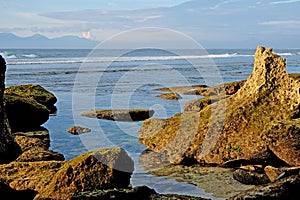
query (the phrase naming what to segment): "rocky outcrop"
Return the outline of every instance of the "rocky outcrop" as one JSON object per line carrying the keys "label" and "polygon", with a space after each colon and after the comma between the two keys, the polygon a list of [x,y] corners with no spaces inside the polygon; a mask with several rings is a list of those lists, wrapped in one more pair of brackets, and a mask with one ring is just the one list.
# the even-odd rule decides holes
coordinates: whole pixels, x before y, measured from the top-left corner
{"label": "rocky outcrop", "polygon": [[109,149],[102,149],[87,153],[68,161],[51,161],[29,162],[13,162],[4,165],[0,165],[0,176],[1,182],[6,182],[13,190],[25,190],[30,189],[39,192],[35,198],[36,199],[71,199],[71,197],[80,192],[87,191],[121,188],[128,188],[131,174],[133,171],[133,162],[124,150],[117,148],[111,148]]}
{"label": "rocky outcrop", "polygon": [[36,101],[41,104],[47,107],[51,114],[52,113],[56,111],[55,103],[57,102],[57,98],[55,97],[53,93],[50,92],[44,88],[40,85],[34,84],[27,84],[29,85],[25,85],[11,86],[6,88],[4,93],[5,95],[16,96],[27,98],[29,98]]}
{"label": "rocky outcrop", "polygon": [[280,137],[278,132],[269,130],[273,123],[289,121],[299,117],[299,100],[300,96],[299,91],[300,85],[298,81],[289,77],[285,70],[286,66],[284,59],[272,52],[272,49],[268,49],[259,46],[256,51],[255,56],[253,73],[236,93],[224,99],[218,101],[205,107],[199,112],[192,111],[180,113],[168,119],[159,131],[156,129],[152,134],[148,132],[145,135],[143,130],[149,130],[152,128],[147,128],[147,124],[151,124],[151,119],[145,123],[139,132],[140,136],[139,141],[152,151],[159,158],[167,159],[169,163],[179,163],[188,160],[202,164],[211,165],[215,164],[220,165],[230,160],[239,159],[243,159],[247,160],[269,148],[280,158],[281,158],[290,165],[298,165],[298,161],[291,162],[287,159],[283,159],[285,152],[289,152],[289,155],[299,155],[300,148],[299,147],[298,133],[294,133],[288,141],[294,142],[290,145],[284,145],[278,151],[274,150],[276,146],[287,143],[283,137]]}
{"label": "rocky outcrop", "polygon": [[154,113],[154,111],[153,110],[141,109],[118,109],[114,110],[94,110],[86,112],[81,113],[82,116],[93,118],[104,119],[116,121],[141,121],[150,118]]}
{"label": "rocky outcrop", "polygon": [[11,135],[11,131],[9,125],[5,111],[3,100],[5,84],[4,85],[5,79],[6,63],[2,56],[0,54],[0,163],[5,163],[10,161],[14,159],[18,156],[21,151],[20,147],[18,145],[15,141],[13,136]]}

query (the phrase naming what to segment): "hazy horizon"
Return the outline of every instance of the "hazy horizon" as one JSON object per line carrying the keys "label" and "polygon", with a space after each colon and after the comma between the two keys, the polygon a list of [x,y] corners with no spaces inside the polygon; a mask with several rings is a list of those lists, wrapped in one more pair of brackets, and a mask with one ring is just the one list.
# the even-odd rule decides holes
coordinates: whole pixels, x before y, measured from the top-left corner
{"label": "hazy horizon", "polygon": [[[85,1],[77,0],[70,3],[66,0],[46,2],[36,2],[31,0],[26,2],[17,0],[8,2],[4,1],[0,1],[3,11],[0,15],[4,19],[0,25],[0,33],[11,33],[21,37],[26,37],[38,34],[51,39],[67,36],[75,36],[84,39],[91,40],[95,43],[103,41],[112,36],[130,30],[148,27],[153,27],[172,30],[179,32],[192,38],[206,48],[255,48],[260,45],[276,48],[300,48],[300,15],[298,11],[300,0],[287,0],[283,1],[275,0],[258,1],[248,0],[194,0],[188,1],[184,0],[152,1],[137,0],[133,1],[115,0],[106,0],[101,2],[94,0]],[[139,38],[140,40],[155,41],[158,34],[148,35],[144,38]],[[70,47],[70,41],[61,40],[61,46]],[[136,41],[135,37],[131,37],[135,40],[126,40],[125,46]],[[83,46],[93,46],[89,42],[81,40]],[[24,48],[21,43],[14,43],[21,48]],[[164,42],[172,42],[166,37]],[[12,41],[3,41],[0,43],[4,44]]]}

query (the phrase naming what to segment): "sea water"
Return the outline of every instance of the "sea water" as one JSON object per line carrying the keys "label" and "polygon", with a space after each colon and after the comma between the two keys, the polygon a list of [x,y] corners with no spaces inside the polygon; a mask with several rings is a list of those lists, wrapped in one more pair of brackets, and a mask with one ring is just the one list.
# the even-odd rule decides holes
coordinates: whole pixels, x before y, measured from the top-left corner
{"label": "sea water", "polygon": [[[199,54],[194,50],[184,50],[176,51],[153,49],[126,50],[124,54],[124,50],[99,50],[96,54],[88,49],[1,49],[0,53],[7,61],[6,86],[25,84],[39,84],[48,90],[54,93],[58,100],[56,104],[58,110],[43,126],[49,130],[52,150],[62,153],[67,160],[94,149],[106,147],[121,147],[125,149],[135,162],[135,170],[131,180],[132,186],[147,185],[162,193],[175,193],[199,196],[217,199],[203,190],[187,183],[180,183],[164,177],[158,177],[148,174],[139,165],[139,155],[147,148],[138,142],[138,131],[143,122],[119,122],[97,119],[85,118],[80,116],[80,112],[96,109],[139,108],[153,109],[155,113],[153,117],[166,118],[182,111],[183,105],[186,101],[197,98],[193,95],[184,95],[182,100],[176,101],[156,98],[161,92],[154,90],[155,88],[176,86],[205,84],[211,86],[246,79],[252,72],[255,49],[209,49],[206,54]],[[287,59],[287,72],[292,73],[300,73],[300,49],[275,49],[274,51]],[[92,131],[83,135],[77,136],[68,133],[67,129],[75,125],[89,126]]]}

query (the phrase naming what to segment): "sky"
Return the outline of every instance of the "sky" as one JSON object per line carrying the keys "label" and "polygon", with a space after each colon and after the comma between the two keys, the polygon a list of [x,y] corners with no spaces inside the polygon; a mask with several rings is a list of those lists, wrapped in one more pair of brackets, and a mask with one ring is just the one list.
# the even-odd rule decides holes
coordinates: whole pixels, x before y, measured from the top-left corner
{"label": "sky", "polygon": [[1,9],[0,16],[1,21],[0,26],[0,32],[11,33],[22,37],[40,34],[50,38],[59,37],[69,35],[77,36],[97,41],[102,41],[118,33],[138,28],[151,27],[157,27],[170,29],[181,32],[187,35],[209,47],[234,47],[253,46],[259,43],[278,47],[291,48],[300,48],[300,13],[297,8],[300,8],[300,0],[196,0],[130,0],[51,0],[53,1],[23,0],[0,0],[0,5]]}

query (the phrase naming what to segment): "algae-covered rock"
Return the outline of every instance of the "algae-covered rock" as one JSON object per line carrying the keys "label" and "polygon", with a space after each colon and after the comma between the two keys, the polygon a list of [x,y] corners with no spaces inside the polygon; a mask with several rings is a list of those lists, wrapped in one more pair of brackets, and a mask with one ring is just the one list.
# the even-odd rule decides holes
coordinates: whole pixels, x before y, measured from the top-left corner
{"label": "algae-covered rock", "polygon": [[10,126],[12,130],[12,132],[14,132],[22,130],[26,130],[35,129],[39,127],[49,119],[49,110],[43,105],[32,99],[19,96],[15,95],[5,95],[5,108]]}
{"label": "algae-covered rock", "polygon": [[126,152],[120,148],[110,148],[106,149],[101,149],[77,157],[65,163],[53,177],[50,183],[40,191],[36,198],[70,199],[74,194],[85,191],[91,191],[99,189],[126,188],[129,186],[131,175],[133,171],[133,162]]}
{"label": "algae-covered rock", "polygon": [[[202,164],[222,164],[228,160],[241,159],[249,159],[261,152],[266,151],[269,146],[271,147],[274,139],[279,144],[285,143],[284,139],[268,132],[269,125],[276,121],[288,121],[299,116],[299,103],[300,96],[299,91],[300,85],[298,81],[289,77],[285,70],[286,66],[285,60],[278,55],[272,52],[272,49],[268,49],[259,46],[256,51],[255,56],[253,73],[249,77],[240,89],[234,94],[224,99],[209,105],[199,112],[191,111],[178,114],[166,120],[161,130],[151,134],[144,135],[143,131],[144,127],[139,132],[140,136],[139,141],[149,149],[155,152],[160,157],[164,157],[171,163],[179,163],[185,160],[193,160]],[[298,155],[299,151],[299,142],[293,135],[290,141],[294,141],[298,145],[286,146],[284,152],[290,151],[291,155]]]}
{"label": "algae-covered rock", "polygon": [[46,141],[42,139],[38,138],[29,137],[25,136],[15,136],[15,139],[18,144],[21,148],[22,152],[23,152],[31,148],[35,147],[39,147],[44,149],[48,149],[50,146],[50,141]]}
{"label": "algae-covered rock", "polygon": [[105,110],[93,110],[86,112],[81,113],[82,116],[93,118],[104,119],[116,121],[141,121],[150,118],[154,113],[154,111],[153,110],[141,109],[138,108],[134,109],[125,109]]}
{"label": "algae-covered rock", "polygon": [[53,105],[57,102],[57,98],[54,96],[55,95],[44,88],[40,85],[36,84],[29,84],[25,85],[11,86],[6,88],[4,94],[7,95],[14,95],[26,98],[30,98],[47,107],[51,114],[52,113],[56,111],[56,107]]}
{"label": "algae-covered rock", "polygon": [[133,161],[123,149],[119,148],[108,148],[106,149],[101,149],[81,155],[69,161],[48,161],[26,162],[13,162],[4,165],[0,165],[0,181],[8,184],[13,190],[25,190],[30,189],[39,193],[34,199],[69,199],[77,193],[87,191],[118,188],[128,188],[130,182],[130,178],[133,171]]}

